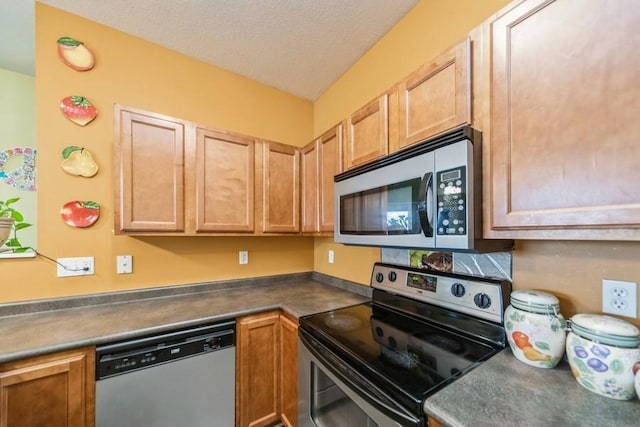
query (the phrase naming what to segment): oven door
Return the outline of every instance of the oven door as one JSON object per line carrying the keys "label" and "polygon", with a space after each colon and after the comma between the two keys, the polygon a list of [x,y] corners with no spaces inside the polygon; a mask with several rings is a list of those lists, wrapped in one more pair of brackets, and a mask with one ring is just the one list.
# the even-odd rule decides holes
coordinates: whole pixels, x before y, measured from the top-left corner
{"label": "oven door", "polygon": [[333,353],[303,330],[300,330],[298,350],[299,374],[298,382],[299,398],[299,427],[331,427],[338,426],[361,427],[391,427],[406,426],[425,427],[425,416],[417,416],[388,397],[384,392],[342,361]]}

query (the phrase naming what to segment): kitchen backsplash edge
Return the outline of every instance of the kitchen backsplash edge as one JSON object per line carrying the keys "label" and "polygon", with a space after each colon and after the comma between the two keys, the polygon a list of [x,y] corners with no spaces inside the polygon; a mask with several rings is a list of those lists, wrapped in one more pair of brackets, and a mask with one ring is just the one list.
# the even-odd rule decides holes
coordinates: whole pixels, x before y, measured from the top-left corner
{"label": "kitchen backsplash edge", "polygon": [[298,282],[312,280],[355,293],[364,296],[371,297],[371,287],[365,286],[316,272],[302,272],[289,274],[233,279],[209,282],[180,285],[172,285],[152,288],[81,295],[68,297],[32,300],[0,304],[0,317],[27,314],[96,305],[118,303],[146,299],[181,295],[195,293],[208,292],[243,287],[252,287],[265,286],[276,283]]}
{"label": "kitchen backsplash edge", "polygon": [[314,271],[311,276],[313,280],[327,284],[365,297],[371,298],[373,289],[369,286],[360,284],[320,273]]}

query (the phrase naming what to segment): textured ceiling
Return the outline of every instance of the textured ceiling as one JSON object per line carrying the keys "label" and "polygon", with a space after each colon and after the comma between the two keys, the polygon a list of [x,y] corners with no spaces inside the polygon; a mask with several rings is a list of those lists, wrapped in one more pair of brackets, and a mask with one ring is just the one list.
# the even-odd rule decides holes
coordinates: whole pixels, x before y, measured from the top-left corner
{"label": "textured ceiling", "polygon": [[[41,0],[42,2],[114,28],[309,100],[314,100],[322,93],[417,4],[418,0],[136,0]],[[25,0],[13,0],[18,3]]]}
{"label": "textured ceiling", "polygon": [[34,74],[35,38],[34,14],[35,8],[35,2],[30,0],[0,0],[0,67],[15,72],[32,75]]}

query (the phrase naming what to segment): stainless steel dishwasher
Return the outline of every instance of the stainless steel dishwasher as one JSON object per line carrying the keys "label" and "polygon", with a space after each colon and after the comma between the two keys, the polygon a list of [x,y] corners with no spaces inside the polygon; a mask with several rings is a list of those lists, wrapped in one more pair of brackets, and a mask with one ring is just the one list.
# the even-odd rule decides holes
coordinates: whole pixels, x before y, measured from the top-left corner
{"label": "stainless steel dishwasher", "polygon": [[174,427],[178,426],[193,427],[208,426],[233,427],[235,418],[235,321],[219,323],[174,331],[101,346],[96,348],[96,427]]}

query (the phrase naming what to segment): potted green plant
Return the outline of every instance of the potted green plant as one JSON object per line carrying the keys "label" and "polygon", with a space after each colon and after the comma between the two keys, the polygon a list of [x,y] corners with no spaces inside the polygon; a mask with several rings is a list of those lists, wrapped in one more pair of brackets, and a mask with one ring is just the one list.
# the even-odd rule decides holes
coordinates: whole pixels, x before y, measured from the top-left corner
{"label": "potted green plant", "polygon": [[[10,248],[15,252],[22,252],[28,248],[23,248],[17,237],[17,232],[32,225],[28,223],[24,222],[24,215],[12,206],[20,200],[20,198],[10,198],[5,200],[0,200],[0,246],[5,246]],[[13,230],[13,236],[10,235]]]}

